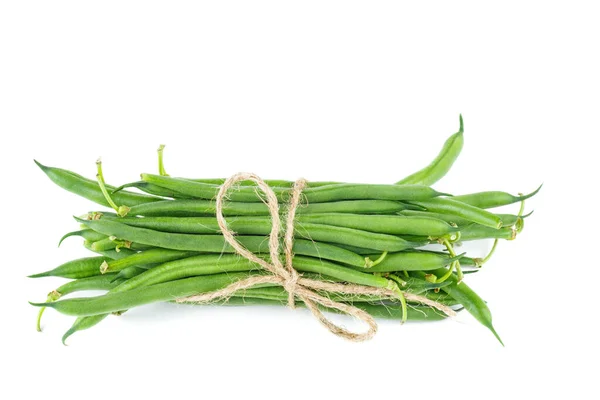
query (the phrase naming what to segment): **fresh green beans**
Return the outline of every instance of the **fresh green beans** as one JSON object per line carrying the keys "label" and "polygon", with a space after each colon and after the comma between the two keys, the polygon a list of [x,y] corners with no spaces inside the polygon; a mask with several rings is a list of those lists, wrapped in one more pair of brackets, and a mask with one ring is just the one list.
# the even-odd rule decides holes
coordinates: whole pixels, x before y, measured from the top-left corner
{"label": "fresh green beans", "polygon": [[[219,304],[238,305],[260,304],[287,305],[291,294],[300,308],[306,298],[313,298],[311,305],[325,311],[339,312],[353,305],[374,317],[404,320],[440,320],[456,311],[465,308],[500,340],[492,324],[491,314],[485,303],[463,280],[465,274],[484,270],[481,266],[489,261],[500,239],[511,240],[524,229],[525,200],[537,194],[540,188],[529,194],[516,196],[499,191],[453,196],[439,192],[430,187],[447,173],[463,147],[463,122],[461,116],[459,131],[448,139],[437,156],[428,166],[393,185],[333,182],[307,182],[301,190],[290,180],[270,180],[258,190],[259,177],[241,181],[227,192],[221,208],[226,221],[217,222],[216,197],[227,180],[174,178],[165,171],[163,145],[158,148],[158,175],[142,174],[142,180],[117,187],[106,185],[100,161],[96,163],[96,182],[66,170],[38,165],[51,180],[61,187],[110,209],[91,212],[77,219],[79,230],[67,233],[60,241],[72,236],[84,237],[84,247],[101,255],[74,260],[32,277],[59,276],[73,279],[49,294],[46,303],[31,303],[40,307],[38,330],[43,310],[47,307],[78,318],[63,337],[63,343],[73,333],[94,327],[111,313],[122,313],[134,307],[159,302],[175,302],[190,296],[217,291],[237,281],[252,277],[257,278],[231,289],[208,296]],[[494,245],[484,258],[475,258],[454,250],[462,241],[494,239]],[[94,297],[63,299],[64,294],[91,289],[109,290],[106,294]],[[492,213],[486,209],[518,202],[522,203],[517,215]],[[313,286],[327,288],[314,291],[323,297],[299,295]],[[332,327],[331,332],[350,338],[365,338],[369,335],[347,334]],[[267,207],[265,194],[279,202],[278,207]],[[444,251],[432,251],[422,246],[427,245],[444,246]],[[270,269],[295,269],[299,275],[284,271],[274,272]],[[249,179],[252,175],[235,175],[233,179]],[[248,251],[251,255],[238,248],[232,238]],[[271,232],[278,221],[281,232]],[[273,272],[277,278],[261,278]],[[144,193],[128,192],[129,187]],[[262,260],[274,264],[267,267]],[[263,282],[253,286],[249,282]]]}

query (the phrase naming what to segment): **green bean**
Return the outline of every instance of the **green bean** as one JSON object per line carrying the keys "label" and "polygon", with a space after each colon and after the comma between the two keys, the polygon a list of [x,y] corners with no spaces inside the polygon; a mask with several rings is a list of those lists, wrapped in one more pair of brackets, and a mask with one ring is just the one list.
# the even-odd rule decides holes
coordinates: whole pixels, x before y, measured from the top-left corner
{"label": "green bean", "polygon": [[394,287],[391,281],[380,276],[370,274],[344,267],[338,264],[308,257],[296,256],[295,255],[293,263],[295,269],[304,272],[318,273],[358,285],[363,285],[390,289]]}
{"label": "green bean", "polygon": [[[429,299],[444,305],[451,307],[456,306],[462,304],[442,291],[437,293],[433,291],[426,291],[421,293],[421,295]],[[450,284],[450,282],[447,283]]]}
{"label": "green bean", "polygon": [[90,249],[95,252],[100,251],[104,251],[118,248],[119,249],[125,248],[130,249],[133,251],[137,251],[146,250],[150,248],[149,246],[124,240],[120,240],[112,236],[110,237],[105,237],[104,239],[91,243]]}
{"label": "green bean", "polygon": [[75,292],[89,290],[110,290],[122,282],[115,281],[116,274],[112,273],[101,275],[73,280],[62,285],[55,290],[61,297]]}
{"label": "green bean", "polygon": [[[457,279],[455,275],[449,275],[451,276],[447,279],[452,282],[450,285],[446,286],[441,289],[457,301],[461,303],[468,312],[483,325],[488,328],[503,346],[503,343],[493,326],[491,313],[485,301],[478,296],[472,289],[463,282],[457,285]],[[437,276],[444,276],[448,271],[444,268],[442,268],[431,272]],[[416,272],[414,273],[423,276],[423,272]]]}
{"label": "green bean", "polygon": [[[407,292],[418,294],[423,294],[429,291],[439,289],[450,284],[451,283],[447,281],[443,282],[430,282],[424,279],[420,279],[414,276],[405,276],[401,278],[405,283],[401,288]],[[397,280],[398,275],[390,274],[389,277]]]}
{"label": "green bean", "polygon": [[[277,287],[272,288],[252,289],[244,291],[240,295],[236,294],[223,303],[218,304],[231,305],[288,305],[288,296],[285,291]],[[361,301],[352,302],[352,305],[367,312],[375,318],[401,320],[402,318],[402,309],[398,303],[385,302],[381,301],[371,300],[371,302]],[[447,316],[432,308],[425,306],[411,305],[407,310],[407,320],[412,321],[434,321],[446,319]],[[331,299],[335,301],[344,301],[344,295],[332,294]],[[320,306],[318,307],[324,311],[339,313],[338,311]],[[261,296],[261,291],[271,291],[268,296]],[[296,301],[297,306],[306,307],[302,301]]]}
{"label": "green bean", "polygon": [[190,197],[156,185],[146,182],[142,181],[134,182],[122,185],[113,190],[112,195],[124,189],[133,187],[151,195],[170,198],[189,199]]}
{"label": "green bean", "polygon": [[[101,205],[110,207],[100,188],[97,182],[86,178],[67,170],[45,166],[34,160],[43,172],[56,184],[64,189]],[[131,206],[158,201],[161,198],[124,191],[122,191],[114,194],[113,199],[117,203]],[[107,189],[111,190],[115,188],[107,185]]]}
{"label": "green bean", "polygon": [[[108,220],[82,220],[75,218],[81,223],[101,233],[114,235],[123,239],[139,244],[178,250],[212,252],[234,252],[233,248],[227,244],[221,235],[197,235],[191,234],[169,233],[134,227],[119,222]],[[331,227],[320,225],[311,226],[308,232],[309,225],[305,224],[297,230],[299,235],[313,240],[346,243],[360,247],[371,248],[376,251],[399,251],[421,245],[418,243],[412,243],[396,236],[380,234],[338,227]],[[240,240],[247,248],[256,248],[265,238],[261,236],[240,236]]]}
{"label": "green bean", "polygon": [[[469,220],[455,215],[447,214],[436,213],[427,211],[411,210],[402,210],[399,214],[407,216],[424,217],[428,217],[437,219],[442,220],[448,223],[453,224],[460,226],[471,225],[473,222]],[[518,215],[508,214],[495,214],[500,218],[502,222],[502,226],[506,227],[515,225],[518,222],[519,218],[525,218],[526,216],[519,217]]]}
{"label": "green bean", "polygon": [[[357,246],[361,246],[383,251],[394,249],[398,251],[408,247],[416,246],[394,236],[336,226],[298,222],[295,226],[295,237],[324,242],[343,244],[351,243]],[[147,228],[164,232],[203,234],[221,234],[216,218],[212,217],[190,217],[186,218],[170,217],[146,217],[144,218],[125,218],[117,220],[130,226]],[[239,235],[267,235],[271,232],[272,222],[270,217],[239,217],[229,221],[228,226]],[[394,230],[392,221],[388,221],[387,225],[382,221],[382,230]],[[434,219],[430,226],[432,231],[436,231],[436,222]],[[397,221],[399,226],[411,226],[404,221]],[[362,226],[369,225],[368,219],[363,219]],[[343,225],[344,218],[338,218],[338,225]],[[375,230],[377,225],[375,221],[369,226]],[[455,231],[456,229],[447,224],[447,230]],[[356,219],[350,218],[348,224],[352,225]],[[107,220],[118,221],[114,218],[107,218]]]}
{"label": "green bean", "polygon": [[109,259],[105,257],[86,257],[67,262],[51,270],[28,276],[31,278],[35,278],[52,276],[76,279],[85,278],[101,274],[99,268],[103,262]]}
{"label": "green bean", "polygon": [[119,271],[113,279],[113,281],[125,280],[129,280],[147,271],[148,270],[147,266],[145,269],[143,266],[130,266]]}
{"label": "green bean", "polygon": [[111,260],[116,260],[121,259],[137,253],[135,251],[125,248],[119,248],[118,251],[115,249],[99,251],[92,250],[91,246],[93,242],[84,241],[84,247]]}
{"label": "green bean", "polygon": [[116,272],[129,267],[136,266],[161,263],[184,258],[197,254],[194,252],[190,252],[166,249],[154,248],[156,249],[151,249],[128,256],[119,260],[112,260],[105,263],[101,266],[101,273]]}
{"label": "green bean", "polygon": [[[271,187],[291,188],[294,183],[293,181],[283,180],[268,180],[268,179],[264,181]],[[214,178],[212,179],[190,179],[191,181],[203,183],[208,184],[218,185],[222,185],[226,180],[225,178]],[[338,184],[343,182],[323,181],[307,181],[307,187],[315,187]],[[253,181],[247,180],[236,183],[241,186],[256,186],[256,183]]]}
{"label": "green bean", "polygon": [[[151,243],[160,244],[155,247],[171,249],[189,251],[208,253],[230,253],[235,251],[224,240],[221,235],[196,235],[167,233],[132,227],[114,221],[104,220],[83,221],[107,232],[112,231],[116,223],[117,228],[127,227],[127,236],[134,237],[141,240],[139,230],[145,230],[141,233],[144,237],[149,236],[153,238]],[[365,266],[364,258],[348,250],[330,244],[295,238],[293,246],[294,253],[313,257],[326,259],[354,266]],[[262,236],[240,236],[239,240],[245,247],[255,253],[269,253],[267,237]],[[198,241],[199,236],[205,238],[211,247],[207,247]],[[106,227],[106,223],[114,224]],[[155,234],[160,234],[158,238]],[[177,243],[172,244],[173,240]]]}
{"label": "green bean", "polygon": [[[260,266],[244,258],[234,255],[199,255],[179,260],[171,261],[152,268],[128,280],[118,287],[119,291],[131,290],[143,286],[148,286],[169,281],[197,276],[210,275],[222,273],[230,273],[260,270]],[[308,257],[296,256],[294,260],[294,267],[299,271],[317,273],[355,284],[387,288],[394,287],[390,281],[382,277],[350,269],[337,264]]]}
{"label": "green bean", "polygon": [[468,241],[484,239],[497,239],[513,240],[516,238],[517,230],[512,227],[503,227],[499,229],[490,228],[488,227],[476,224],[472,224],[461,228],[460,233],[461,231],[460,241]]}
{"label": "green bean", "polygon": [[310,223],[322,224],[356,229],[373,232],[397,235],[416,235],[440,237],[458,231],[458,228],[454,227],[442,220],[431,217],[413,217],[382,215],[345,214],[333,213],[328,213],[326,214],[318,214],[300,215],[297,220],[299,224]]}
{"label": "green bean", "polygon": [[[101,275],[74,280],[62,285],[48,294],[48,298],[47,301],[55,301],[61,297],[75,292],[89,290],[109,290],[121,283],[121,281],[114,281],[115,274],[108,274],[104,275]],[[41,319],[45,310],[45,307],[41,307],[38,314],[36,326],[37,331],[41,331]]]}
{"label": "green bean", "polygon": [[421,201],[411,202],[411,204],[415,204],[424,208],[428,211],[438,213],[455,215],[476,223],[494,228],[500,228],[502,225],[502,219],[496,215],[477,207],[466,204],[451,198],[436,198],[425,201]]}
{"label": "green bean", "polygon": [[237,255],[204,254],[167,262],[147,270],[128,280],[118,287],[118,291],[125,291],[144,286],[148,286],[169,281],[185,278],[223,273],[246,272],[259,270],[263,267]]}
{"label": "green bean", "polygon": [[[386,257],[378,264],[368,268],[368,272],[385,272],[408,271],[421,270],[425,271],[440,268],[448,265],[454,261],[462,258],[462,255],[455,257],[451,257],[447,254],[421,251],[403,251],[396,253],[388,253]],[[377,258],[373,255],[368,258]]]}
{"label": "green bean", "polygon": [[[364,200],[368,199],[391,200],[424,200],[439,196],[443,194],[427,186],[417,185],[400,185],[354,184],[349,183],[307,188],[302,193],[303,197],[309,204],[345,200]],[[195,198],[213,200],[219,191],[219,186],[178,178],[149,174],[141,174],[142,180]],[[232,201],[245,202],[263,202],[262,196],[257,195],[256,187],[240,186],[237,190],[229,192],[228,196]],[[272,188],[281,200],[285,200],[289,196],[290,190],[286,188]]]}
{"label": "green bean", "polygon": [[[215,202],[207,200],[164,200],[131,207],[128,215],[133,216],[137,215],[150,216],[177,216],[188,217],[210,215],[215,215]],[[391,213],[403,210],[410,207],[399,202],[383,200],[353,200],[327,203],[301,204],[297,209],[297,214],[320,213],[328,213],[332,212],[349,213],[382,214]],[[270,215],[268,208],[264,203],[251,203],[225,202],[223,209],[224,216],[266,216]]]}
{"label": "green bean", "polygon": [[112,313],[155,302],[161,302],[214,291],[222,288],[238,280],[246,278],[254,274],[242,273],[227,273],[182,279],[130,290],[123,292],[116,292],[94,297],[69,299],[43,303],[30,303],[35,306],[44,306],[55,309],[63,314],[77,316],[89,316]]}
{"label": "green bean", "polygon": [[[288,304],[288,293],[281,286],[274,286],[270,287],[254,288],[242,290],[235,293],[234,296],[237,297],[249,299],[256,299],[254,298],[269,300],[284,300],[286,305]],[[349,303],[359,302],[363,303],[368,302],[382,301],[387,300],[388,303],[393,304],[388,297],[379,297],[372,295],[348,294],[332,293],[327,296],[333,301]],[[319,281],[324,279],[329,280],[329,278],[319,274]],[[306,273],[301,276],[306,277]]]}
{"label": "green bean", "polygon": [[83,330],[89,329],[96,325],[106,318],[110,314],[101,314],[97,315],[80,317],[77,317],[75,321],[71,327],[62,337],[62,341],[63,345],[66,345],[66,341],[68,337],[77,332]]}
{"label": "green bean", "polygon": [[106,235],[101,234],[94,231],[90,229],[84,229],[76,231],[70,232],[64,235],[59,241],[58,248],[66,238],[74,236],[79,236],[89,241],[93,242],[101,240],[106,238]]}
{"label": "green bean", "polygon": [[[374,233],[395,234],[407,234],[440,237],[459,230],[443,221],[432,218],[377,215],[373,216],[335,213],[337,214],[316,214],[302,215],[297,218],[296,229],[296,234],[300,237],[310,230],[311,238],[315,240],[346,244],[345,234],[360,235],[354,229]],[[117,221],[132,226],[146,228],[164,232],[202,234],[220,234],[221,231],[215,217],[146,217],[142,218],[102,216],[103,220]],[[232,230],[241,235],[266,235],[270,233],[272,222],[270,217],[237,217],[229,219],[228,225]],[[390,239],[367,235],[375,240]],[[332,227],[347,228],[354,230],[338,229]],[[365,235],[361,233],[361,237]]]}
{"label": "green bean", "polygon": [[499,207],[523,201],[535,196],[541,189],[543,184],[534,191],[526,195],[515,196],[505,192],[497,191],[491,191],[474,193],[452,197],[453,199],[476,207],[485,209]]}
{"label": "green bean", "polygon": [[424,168],[412,174],[395,184],[401,185],[408,184],[417,184],[429,186],[441,179],[448,172],[459,155],[462,149],[464,141],[463,133],[464,129],[462,116],[461,114],[459,131],[448,138],[440,152],[430,164]]}

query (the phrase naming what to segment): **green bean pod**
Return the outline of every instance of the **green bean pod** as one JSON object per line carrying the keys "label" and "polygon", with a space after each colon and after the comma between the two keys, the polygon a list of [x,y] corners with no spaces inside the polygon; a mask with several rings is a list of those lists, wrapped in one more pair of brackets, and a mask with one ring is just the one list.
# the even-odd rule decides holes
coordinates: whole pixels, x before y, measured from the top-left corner
{"label": "green bean pod", "polygon": [[146,182],[141,181],[134,182],[122,185],[113,190],[112,195],[127,188],[135,188],[140,190],[150,195],[163,197],[170,198],[185,199],[189,199],[190,197],[177,192]]}
{"label": "green bean pod", "polygon": [[453,199],[482,209],[493,208],[508,205],[526,200],[536,195],[541,189],[543,184],[529,194],[517,196],[512,195],[506,192],[498,191],[490,191],[474,193],[464,195],[454,196]]}
{"label": "green bean pod", "polygon": [[[461,303],[468,312],[483,325],[488,328],[503,346],[503,343],[493,326],[491,313],[485,301],[478,296],[472,289],[463,282],[457,284],[457,277],[453,274],[447,279],[453,283],[441,289],[457,301]],[[442,268],[431,272],[437,276],[444,276],[447,272],[446,268]],[[422,276],[425,274],[421,272],[413,272],[418,276]]]}
{"label": "green bean pod", "polygon": [[113,281],[116,281],[129,280],[147,271],[149,266],[145,266],[146,268],[142,266],[131,266],[121,270],[113,277]]}
{"label": "green bean pod", "polygon": [[[135,227],[108,219],[92,220],[83,220],[75,218],[81,223],[98,232],[115,236],[138,244],[177,250],[209,252],[234,252],[233,248],[227,244],[221,235],[205,235],[170,233]],[[421,243],[414,243],[395,236],[362,231],[346,228],[304,224],[302,227],[298,227],[297,231],[299,236],[313,240],[335,243],[339,242],[362,247],[371,248],[376,251],[398,251],[419,246]],[[264,236],[240,236],[239,240],[249,249],[254,249],[264,241]]]}
{"label": "green bean pod", "polygon": [[30,303],[40,307],[44,306],[55,309],[63,314],[77,316],[91,316],[112,313],[151,303],[168,301],[203,293],[211,292],[222,288],[238,280],[246,278],[256,274],[242,273],[230,273],[226,274],[219,274],[189,278],[172,281],[126,291],[109,293],[101,296],[69,299],[43,303]]}
{"label": "green bean pod", "polygon": [[[291,188],[295,182],[287,180],[272,180],[266,179],[265,182],[268,186],[272,187]],[[196,179],[190,179],[191,181],[203,183],[207,184],[220,185],[224,184],[227,179],[223,178],[210,178],[208,179],[204,178],[200,179],[194,178]],[[315,187],[338,184],[344,182],[324,181],[307,181],[307,187]],[[238,185],[243,186],[256,186],[256,182],[249,180],[245,180],[237,183]]]}
{"label": "green bean pod", "polygon": [[468,241],[486,239],[496,239],[514,240],[517,234],[517,230],[512,227],[503,227],[499,229],[491,228],[484,226],[476,224],[472,224],[467,226],[462,227],[460,231],[461,233],[460,241]]}
{"label": "green bean pod", "polygon": [[[122,282],[120,280],[114,281],[115,274],[107,274],[105,275],[101,275],[85,278],[77,279],[62,285],[48,294],[48,301],[57,301],[60,297],[80,291],[93,290],[110,290]],[[41,320],[46,307],[42,307],[39,312],[36,325],[37,331],[41,331]]]}
{"label": "green bean pod", "polygon": [[124,240],[117,239],[111,236],[112,237],[106,237],[98,241],[92,242],[90,246],[90,250],[97,252],[101,252],[118,248],[119,250],[124,248],[129,249],[133,251],[137,251],[146,250],[150,248],[149,246]]}
{"label": "green bean pod", "polygon": [[107,274],[72,280],[58,287],[55,291],[56,292],[63,296],[80,291],[93,290],[109,290],[119,285],[123,281],[115,281],[116,274],[112,273]]}
{"label": "green bean pod", "polygon": [[[345,183],[303,189],[302,196],[309,204],[345,200],[368,200],[372,199],[385,200],[424,200],[439,196],[443,194],[427,186],[419,185],[400,185],[355,184]],[[193,181],[187,179],[149,174],[141,174],[142,180],[185,195],[200,199],[215,199],[219,190],[219,186]],[[262,197],[257,195],[256,187],[241,186],[227,194],[229,199],[236,202],[263,202]],[[290,196],[290,188],[272,188],[278,197],[280,201],[284,201]]]}
{"label": "green bean pod", "polygon": [[[317,227],[313,224],[355,229],[370,232],[397,235],[416,235],[440,237],[458,231],[457,227],[452,226],[444,221],[430,217],[410,217],[390,215],[372,215],[334,213],[308,214],[297,216],[296,225],[304,227],[303,231],[315,229],[317,233],[329,228]],[[123,218],[103,215],[102,219],[122,222],[127,225],[174,233],[211,234],[219,234],[221,231],[215,217],[146,217],[142,218],[128,217]],[[244,235],[264,235],[269,234],[272,224],[270,216],[254,216],[250,217],[237,217],[229,219],[228,226],[237,233]],[[314,239],[319,240],[315,235]]]}
{"label": "green bean pod", "polygon": [[[404,251],[396,253],[388,253],[386,257],[378,264],[367,269],[368,272],[386,272],[409,271],[414,271],[418,270],[425,271],[436,269],[447,266],[454,261],[462,258],[462,255],[455,257],[451,257],[447,254],[421,251]],[[368,258],[376,259],[378,255],[373,255]]]}
{"label": "green bean pod", "polygon": [[[177,216],[186,217],[216,215],[215,202],[207,200],[165,200],[131,207],[128,216]],[[395,201],[379,200],[353,200],[327,203],[305,204],[300,204],[297,209],[297,214],[322,213],[329,213],[333,212],[344,213],[386,214],[404,210],[410,206]],[[253,203],[225,202],[223,209],[224,216],[266,216],[270,215],[268,208],[264,203]]]}
{"label": "green bean pod", "polygon": [[464,142],[463,134],[464,130],[462,115],[459,116],[460,124],[459,131],[448,138],[441,150],[434,160],[429,165],[422,169],[397,182],[396,185],[416,184],[429,186],[440,180],[451,168],[453,164],[458,157],[462,149]]}
{"label": "green bean pod", "polygon": [[90,229],[81,229],[83,230],[73,231],[66,234],[59,240],[58,248],[66,238],[74,236],[78,236],[83,238],[88,241],[95,242],[106,238],[106,235],[101,234]]}
{"label": "green bean pod", "polygon": [[46,277],[51,276],[75,279],[79,279],[93,276],[101,274],[99,268],[101,264],[109,259],[101,256],[99,257],[89,257],[73,260],[65,263],[51,270],[28,276],[32,278]]}
{"label": "green bean pod", "polygon": [[124,258],[117,260],[112,260],[105,263],[101,266],[101,273],[117,272],[129,267],[151,264],[163,263],[188,257],[189,257],[198,253],[158,248],[154,248],[142,252],[136,253]]}
{"label": "green bean pod", "polygon": [[[460,227],[473,224],[473,222],[467,219],[460,217],[456,215],[436,213],[428,211],[410,210],[404,210],[400,211],[400,215],[419,217],[427,217],[442,220],[450,224],[454,224]],[[527,216],[521,216],[510,214],[495,214],[501,219],[503,227],[513,226],[521,219]]]}
{"label": "green bean pod", "polygon": [[[287,293],[279,288],[265,288],[261,289],[250,289],[239,295],[234,295],[223,303],[218,303],[225,305],[234,306],[247,305],[277,305],[288,306],[288,300]],[[399,304],[372,300],[371,302],[361,301],[353,302],[350,304],[365,311],[375,318],[380,319],[402,320],[402,309]],[[438,321],[446,319],[446,315],[430,307],[417,305],[413,305],[407,309],[407,321]],[[277,289],[277,295],[273,290],[273,294],[267,298],[261,297],[259,290],[270,290]],[[337,301],[342,301],[345,299],[340,295],[332,295],[332,300]],[[328,312],[339,313],[339,311],[319,306],[320,309]],[[296,301],[297,306],[306,307],[302,301]]]}
{"label": "green bean pod", "polygon": [[299,224],[309,223],[322,224],[356,229],[373,232],[396,235],[411,235],[441,237],[457,231],[459,229],[442,220],[431,217],[411,217],[405,216],[383,215],[344,214],[334,213],[328,213],[326,214],[318,214],[300,215],[297,219]]}
{"label": "green bean pod", "polygon": [[118,260],[127,257],[131,255],[136,254],[136,252],[127,248],[120,248],[117,250],[115,248],[108,250],[96,251],[91,248],[92,243],[86,240],[84,243],[84,247],[111,260]]}
{"label": "green bean pod", "polygon": [[[58,168],[45,166],[34,160],[40,169],[56,184],[64,189],[94,202],[103,206],[110,207],[97,182],[83,177],[70,171]],[[112,197],[115,202],[121,205],[133,206],[162,200],[160,198],[126,191],[120,191]],[[107,190],[113,190],[114,187],[107,185]]]}
{"label": "green bean pod", "polygon": [[502,219],[494,214],[474,206],[469,205],[453,199],[454,198],[436,198],[425,201],[421,201],[411,202],[411,204],[415,204],[424,208],[428,211],[436,213],[454,215],[479,224],[493,228],[500,228],[502,225]]}

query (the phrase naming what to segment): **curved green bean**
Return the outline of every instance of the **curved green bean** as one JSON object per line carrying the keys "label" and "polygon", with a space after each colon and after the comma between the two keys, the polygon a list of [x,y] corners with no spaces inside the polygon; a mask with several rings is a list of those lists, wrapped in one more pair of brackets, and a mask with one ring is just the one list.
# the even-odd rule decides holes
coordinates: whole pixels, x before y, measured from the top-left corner
{"label": "curved green bean", "polygon": [[[99,186],[95,180],[91,180],[69,171],[63,169],[45,166],[34,160],[38,166],[55,184],[68,191],[104,206],[110,207]],[[162,199],[156,197],[134,193],[132,192],[122,191],[114,194],[113,199],[117,203],[131,206],[158,201]],[[107,185],[107,189],[111,190],[115,188]]]}
{"label": "curved green bean", "polygon": [[[493,326],[491,313],[485,301],[478,296],[472,289],[463,282],[458,285],[456,276],[452,274],[448,279],[451,283],[450,285],[446,286],[441,289],[457,301],[462,304],[465,309],[476,319],[483,325],[488,328],[502,345],[504,345],[502,341]],[[444,275],[448,272],[446,268],[442,268],[431,272],[439,277]],[[423,272],[413,272],[419,276],[423,276]]]}
{"label": "curved green bean", "polygon": [[397,182],[396,185],[413,184],[417,184],[429,186],[441,179],[451,168],[453,164],[458,157],[462,149],[464,141],[463,133],[464,129],[462,115],[459,116],[460,124],[459,131],[448,138],[441,150],[434,160],[429,165],[422,169]]}
{"label": "curved green bean", "polygon": [[90,242],[95,242],[106,238],[106,235],[101,234],[90,229],[81,229],[83,230],[73,231],[66,234],[61,238],[58,244],[59,248],[63,241],[69,237],[75,236],[79,236]]}

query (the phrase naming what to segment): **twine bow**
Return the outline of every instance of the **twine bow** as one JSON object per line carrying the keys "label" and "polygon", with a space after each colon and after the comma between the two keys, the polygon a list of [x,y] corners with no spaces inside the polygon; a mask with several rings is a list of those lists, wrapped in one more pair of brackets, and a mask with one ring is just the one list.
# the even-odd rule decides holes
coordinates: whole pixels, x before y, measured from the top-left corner
{"label": "twine bow", "polygon": [[[318,292],[360,295],[369,295],[387,298],[398,298],[398,293],[388,288],[378,288],[352,284],[343,284],[303,278],[293,267],[293,251],[294,221],[301,194],[306,185],[306,180],[300,179],[294,183],[288,208],[284,241],[285,266],[281,263],[279,249],[279,235],[281,228],[281,220],[279,214],[279,204],[275,193],[260,177],[251,173],[239,173],[227,179],[221,187],[216,198],[216,216],[218,224],[225,239],[239,255],[260,266],[272,274],[251,277],[237,281],[220,290],[196,295],[176,300],[180,302],[210,303],[215,300],[229,297],[241,290],[264,284],[274,284],[282,287],[288,292],[288,305],[294,309],[296,297],[302,301],[320,323],[336,335],[352,341],[363,341],[372,338],[377,330],[377,325],[373,317],[363,310],[351,305],[335,301],[318,293]],[[229,189],[239,181],[252,180],[266,196],[267,204],[272,220],[272,226],[269,238],[270,263],[262,259],[244,247],[236,240],[234,232],[228,228],[223,213],[224,200]],[[366,333],[356,333],[348,330],[330,321],[319,309],[319,305],[354,317],[364,322],[369,327]],[[416,301],[433,307],[451,316],[455,315],[454,311],[448,307],[421,296],[405,292],[406,299]]]}

